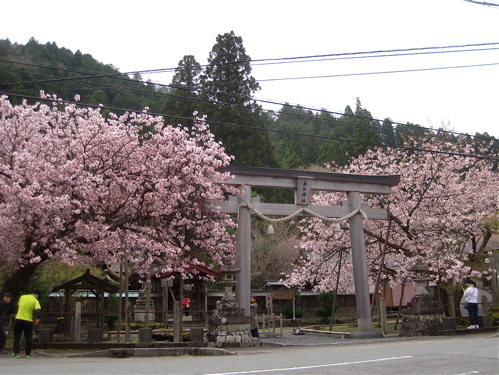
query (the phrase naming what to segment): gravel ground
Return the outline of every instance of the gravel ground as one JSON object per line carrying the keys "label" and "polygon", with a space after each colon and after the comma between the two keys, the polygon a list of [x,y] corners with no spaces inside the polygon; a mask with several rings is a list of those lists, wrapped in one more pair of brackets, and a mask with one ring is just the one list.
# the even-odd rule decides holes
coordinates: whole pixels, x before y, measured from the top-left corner
{"label": "gravel ground", "polygon": [[347,342],[351,341],[348,337],[344,338],[337,334],[325,332],[322,333],[311,331],[305,329],[302,330],[303,334],[293,334],[293,330],[284,330],[282,336],[283,337],[265,337],[265,335],[261,333],[261,338],[260,340],[263,345],[268,344],[291,346],[302,346],[325,345],[337,344],[343,342]]}

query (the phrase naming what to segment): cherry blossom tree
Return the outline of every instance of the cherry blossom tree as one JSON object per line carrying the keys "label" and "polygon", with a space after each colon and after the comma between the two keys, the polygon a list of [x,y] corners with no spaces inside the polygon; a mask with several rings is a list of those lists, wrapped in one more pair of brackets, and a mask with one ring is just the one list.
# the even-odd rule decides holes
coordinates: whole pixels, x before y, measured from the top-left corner
{"label": "cherry blossom tree", "polygon": [[267,234],[268,222],[255,221],[252,223],[251,270],[251,284],[253,289],[262,289],[267,281],[273,281],[281,279],[284,272],[289,271],[293,263],[299,255],[297,230],[295,223],[273,223],[274,234]]}
{"label": "cherry blossom tree", "polygon": [[[461,282],[465,276],[489,276],[491,270],[487,267],[474,267],[477,258],[489,263],[489,257],[485,250],[491,231],[489,218],[498,211],[498,174],[493,168],[493,159],[474,158],[475,150],[464,142],[453,139],[447,141],[443,135],[430,134],[424,139],[410,139],[406,141],[405,148],[372,150],[354,160],[351,164],[343,168],[328,166],[332,172],[353,174],[386,175],[395,174],[401,177],[400,185],[394,187],[390,195],[371,195],[362,197],[371,207],[380,207],[389,210],[391,221],[391,229],[387,239],[388,221],[370,220],[364,227],[368,266],[372,276],[372,286],[380,266],[383,277],[396,284],[414,275],[407,269],[419,259],[429,266],[431,275],[436,282],[445,283]],[[352,268],[350,252],[350,237],[348,233],[348,223],[342,223],[342,232],[335,231],[334,224],[325,223],[317,219],[302,220],[302,255],[287,283],[295,285],[313,284],[320,291],[334,290],[338,281],[338,291],[352,290]],[[322,193],[314,196],[314,205],[337,205],[347,198],[340,193]],[[384,252],[384,262],[380,264]],[[478,252],[484,256],[477,257]]]}
{"label": "cherry blossom tree", "polygon": [[[235,249],[232,236],[226,229],[236,226],[228,215],[221,213],[208,202],[222,199],[232,188],[218,183],[232,178],[228,173],[219,173],[219,168],[228,165],[232,159],[215,140],[203,118],[198,118],[190,129],[163,124],[161,117],[150,116],[148,112],[103,116],[98,108],[83,108],[74,103],[70,104],[42,94],[42,98],[51,104],[19,105],[14,107],[4,95],[0,99],[0,246],[1,268],[10,274],[2,288],[16,294],[41,262],[55,256],[70,265],[83,256],[116,264],[125,255],[131,261],[139,264],[145,273],[154,262],[158,271],[184,271],[190,264],[233,262]],[[154,129],[144,133],[141,129]]]}

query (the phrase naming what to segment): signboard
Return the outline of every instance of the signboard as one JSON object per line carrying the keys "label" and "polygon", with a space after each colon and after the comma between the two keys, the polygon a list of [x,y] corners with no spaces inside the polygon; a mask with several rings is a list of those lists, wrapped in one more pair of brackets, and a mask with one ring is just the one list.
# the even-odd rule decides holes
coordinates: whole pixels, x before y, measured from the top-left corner
{"label": "signboard", "polygon": [[272,290],[272,298],[278,300],[283,300],[294,299],[294,289],[284,289],[282,290]]}
{"label": "signboard", "polygon": [[173,287],[173,279],[161,279],[161,286],[164,287]]}
{"label": "signboard", "polygon": [[305,179],[299,178],[298,179],[297,183],[296,198],[296,204],[299,205],[309,205],[310,203],[311,186],[310,182]]}
{"label": "signboard", "polygon": [[266,298],[266,308],[268,309],[272,309],[272,304],[273,300],[272,299],[272,295],[267,295],[265,296]]}

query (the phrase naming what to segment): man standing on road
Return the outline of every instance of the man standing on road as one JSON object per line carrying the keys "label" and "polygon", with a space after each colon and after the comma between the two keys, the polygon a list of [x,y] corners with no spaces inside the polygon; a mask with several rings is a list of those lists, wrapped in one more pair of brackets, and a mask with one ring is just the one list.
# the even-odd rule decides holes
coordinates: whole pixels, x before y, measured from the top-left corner
{"label": "man standing on road", "polygon": [[12,295],[9,293],[4,293],[3,299],[1,300],[0,301],[0,353],[5,353],[6,335],[6,333],[3,326],[3,318],[8,305],[11,303],[12,299]]}
{"label": "man standing on road", "polygon": [[39,302],[40,292],[36,291],[31,294],[24,295],[20,297],[18,305],[18,310],[15,321],[14,328],[14,352],[12,355],[13,358],[20,358],[20,341],[22,333],[24,332],[25,340],[25,346],[26,358],[31,358],[33,327],[33,326],[39,323],[41,312],[41,307]]}

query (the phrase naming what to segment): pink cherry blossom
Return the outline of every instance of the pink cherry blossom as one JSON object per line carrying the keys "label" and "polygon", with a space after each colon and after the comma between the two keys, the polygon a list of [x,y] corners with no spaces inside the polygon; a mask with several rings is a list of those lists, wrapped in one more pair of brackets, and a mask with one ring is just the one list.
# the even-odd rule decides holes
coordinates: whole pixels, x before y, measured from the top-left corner
{"label": "pink cherry blossom", "polygon": [[[344,168],[330,167],[331,172],[374,175],[385,174],[396,174],[401,176],[400,184],[394,188],[391,195],[372,195],[362,197],[370,206],[388,209],[392,217],[392,226],[382,276],[395,284],[406,278],[412,279],[413,274],[407,269],[419,259],[429,266],[433,280],[437,282],[450,283],[461,282],[466,275],[480,276],[490,274],[488,255],[485,251],[489,232],[486,219],[498,211],[498,173],[494,171],[492,161],[462,155],[473,155],[473,149],[465,142],[449,142],[433,134],[423,141],[409,140],[406,144],[407,149],[380,149],[369,151]],[[343,255],[339,283],[339,292],[353,291],[353,281],[350,252],[350,242],[347,223],[342,224],[343,232],[336,233],[332,224],[325,223],[317,219],[309,219],[301,221],[302,237],[302,256],[287,280],[289,284],[302,286],[311,282],[317,290],[326,291],[335,289],[340,251]],[[380,265],[381,252],[387,231],[388,221],[369,220],[369,226],[365,230],[365,237],[368,265],[372,278],[372,287]],[[314,205],[337,205],[347,197],[338,193],[321,193],[314,196]],[[485,256],[484,264],[475,270],[469,259],[471,255],[481,251]],[[434,153],[420,150],[432,150]]]}
{"label": "pink cherry blossom", "polygon": [[[220,173],[218,168],[229,165],[232,159],[214,139],[204,119],[197,118],[193,126],[187,130],[164,124],[161,117],[155,117],[145,112],[103,117],[99,109],[87,108],[63,103],[54,96],[43,95],[53,103],[29,105],[25,103],[13,107],[6,96],[0,97],[0,254],[3,270],[15,271],[30,264],[56,256],[70,265],[84,254],[115,264],[123,252],[132,260],[147,266],[154,263],[158,270],[185,270],[190,263],[207,261],[218,263],[234,261],[234,237],[226,229],[235,225],[228,215],[222,213],[206,202],[220,200],[233,189],[217,182],[232,178],[228,173]],[[155,130],[146,134],[139,133],[142,128]]]}

